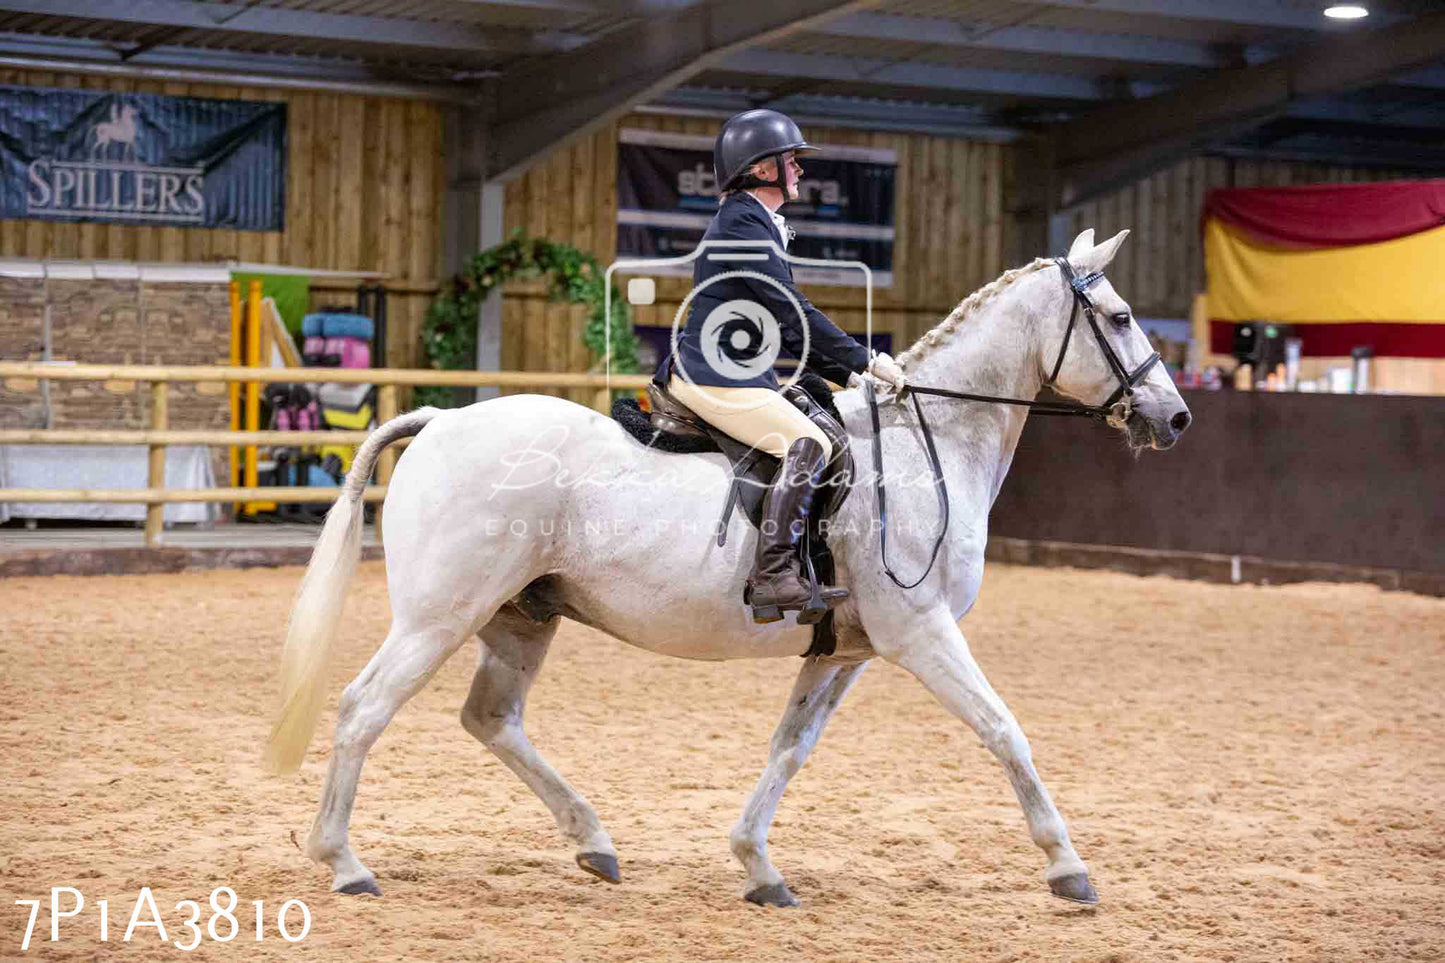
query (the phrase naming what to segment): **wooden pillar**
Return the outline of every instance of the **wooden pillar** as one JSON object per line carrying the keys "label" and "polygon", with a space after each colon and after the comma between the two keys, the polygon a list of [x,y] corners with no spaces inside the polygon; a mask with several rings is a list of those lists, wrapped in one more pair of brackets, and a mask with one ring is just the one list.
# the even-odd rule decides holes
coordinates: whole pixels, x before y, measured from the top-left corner
{"label": "wooden pillar", "polygon": [[[251,280],[245,307],[246,311],[246,365],[255,368],[261,366],[260,310],[261,284],[260,280]],[[260,403],[260,383],[253,381],[246,384],[245,403],[245,430],[250,431],[259,430]],[[245,447],[244,486],[250,488],[258,487],[258,448],[253,444]],[[245,509],[248,514],[259,511],[258,503],[248,502]]]}
{"label": "wooden pillar", "polygon": [[[168,427],[168,383],[163,380],[152,383],[152,400],[150,426],[153,431],[165,431]],[[148,487],[153,490],[165,488],[166,445],[162,443],[152,443],[149,448]],[[163,530],[164,503],[150,503],[147,508],[145,530],[146,546],[152,548],[159,547]]]}
{"label": "wooden pillar", "polygon": [[[231,335],[229,359],[232,367],[240,367],[243,363],[244,329],[241,301],[241,286],[239,281],[232,280],[229,285]],[[228,389],[230,412],[230,427],[232,431],[240,430],[241,424],[241,386],[239,382],[229,382]],[[240,449],[236,446],[231,446],[229,462],[231,487],[240,487]]]}
{"label": "wooden pillar", "polygon": [[[398,415],[398,391],[396,385],[379,385],[377,401],[377,426],[384,425]],[[378,485],[388,485],[398,456],[395,448],[388,445],[379,455],[376,472]],[[375,512],[375,528],[378,540],[382,537],[383,504],[378,503]]]}

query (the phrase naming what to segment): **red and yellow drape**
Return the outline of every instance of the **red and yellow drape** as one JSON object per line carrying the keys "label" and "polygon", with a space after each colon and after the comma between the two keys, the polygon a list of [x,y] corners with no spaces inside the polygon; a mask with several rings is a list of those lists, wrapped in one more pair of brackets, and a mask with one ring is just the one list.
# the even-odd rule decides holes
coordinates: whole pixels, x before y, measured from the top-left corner
{"label": "red and yellow drape", "polygon": [[1235,323],[1253,319],[1295,324],[1307,355],[1346,355],[1354,346],[1369,345],[1378,356],[1445,357],[1445,180],[1220,190],[1211,193],[1202,212],[1212,351],[1228,353]]}

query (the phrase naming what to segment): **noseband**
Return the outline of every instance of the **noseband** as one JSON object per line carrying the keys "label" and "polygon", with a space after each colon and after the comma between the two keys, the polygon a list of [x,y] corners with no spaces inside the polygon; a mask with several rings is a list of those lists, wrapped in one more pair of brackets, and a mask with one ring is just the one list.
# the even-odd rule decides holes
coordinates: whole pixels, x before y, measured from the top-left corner
{"label": "noseband", "polygon": [[1026,407],[1040,414],[1066,416],[1086,416],[1101,420],[1125,420],[1132,411],[1132,398],[1135,387],[1162,358],[1156,350],[1131,372],[1127,372],[1099,326],[1096,308],[1087,290],[1105,276],[1102,270],[1079,278],[1065,257],[1055,259],[1070,288],[1072,299],[1070,318],[1055,364],[1044,385],[1053,387],[1062,366],[1081,307],[1108,364],[1119,385],[1103,404],[1093,406],[1067,402],[1045,402],[973,394],[926,386],[908,384],[901,394],[912,394],[913,407],[920,425],[939,503],[941,524],[926,570],[914,583],[904,584],[888,564],[886,548],[887,540],[886,495],[883,474],[879,410],[872,379],[864,379],[865,394],[870,410],[873,439],[874,484],[880,524],[880,548],[884,570],[894,584],[905,589],[916,587],[928,576],[936,560],[949,524],[949,508],[945,482],[932,434],[917,398],[921,394],[964,400]]}

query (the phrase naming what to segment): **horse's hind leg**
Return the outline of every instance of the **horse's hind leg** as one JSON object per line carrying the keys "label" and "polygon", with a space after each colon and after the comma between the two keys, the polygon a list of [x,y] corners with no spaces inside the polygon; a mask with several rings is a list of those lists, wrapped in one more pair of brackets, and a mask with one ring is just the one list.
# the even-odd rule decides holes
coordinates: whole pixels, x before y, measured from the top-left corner
{"label": "horse's hind leg", "polygon": [[327,865],[333,870],[333,892],[381,895],[373,874],[352,854],[348,838],[348,827],[360,772],[367,753],[401,705],[422,689],[467,635],[451,626],[437,625],[415,632],[394,621],[386,640],[354,681],[344,691],[340,703],[331,757],[317,816],[307,841],[306,854]]}
{"label": "horse's hind leg", "polygon": [[560,619],[555,617],[541,623],[527,618],[507,605],[478,633],[482,641],[479,662],[469,694],[461,712],[461,722],[466,731],[483,743],[543,801],[555,818],[561,832],[577,846],[576,861],[581,868],[608,882],[620,883],[616,852],[610,837],[602,827],[594,808],[534,749],[521,725],[528,692],[546,655]]}
{"label": "horse's hind leg", "polygon": [[762,905],[795,906],[798,902],[767,855],[767,834],[777,807],[789,781],[802,767],[831,715],[867,662],[843,665],[810,657],[803,665],[771,744],[769,761],[730,836],[731,849],[747,870],[748,878],[744,892],[747,901]]}

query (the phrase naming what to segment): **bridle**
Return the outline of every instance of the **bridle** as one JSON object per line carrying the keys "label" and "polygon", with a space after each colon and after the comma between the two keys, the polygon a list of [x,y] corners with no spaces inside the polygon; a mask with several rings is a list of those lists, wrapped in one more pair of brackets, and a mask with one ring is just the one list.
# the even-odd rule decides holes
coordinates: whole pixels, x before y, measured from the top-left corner
{"label": "bridle", "polygon": [[[1104,277],[1103,270],[1081,277],[1075,274],[1066,257],[1054,258],[1069,285],[1073,296],[1070,319],[1052,372],[1044,382],[1045,386],[1053,387],[1063,363],[1081,307],[1108,364],[1118,383],[1118,387],[1101,406],[1079,406],[1085,413],[1108,417],[1113,415],[1121,421],[1126,419],[1131,410],[1134,388],[1162,358],[1156,350],[1132,371],[1127,373],[1113,348],[1105,337],[1098,322],[1096,308],[1087,290]],[[1125,404],[1125,411],[1117,414],[1113,412],[1114,405]]]}
{"label": "bridle", "polygon": [[884,571],[899,588],[910,589],[921,583],[932,570],[950,522],[946,486],[931,430],[925,418],[917,396],[923,394],[962,400],[1021,406],[1043,415],[1082,416],[1122,423],[1131,415],[1134,389],[1162,358],[1157,350],[1128,373],[1098,324],[1096,306],[1087,291],[1105,276],[1102,270],[1081,277],[1075,274],[1066,257],[1054,258],[1069,286],[1072,295],[1071,314],[1056,360],[1044,386],[1055,386],[1081,309],[1118,384],[1117,388],[1102,405],[1086,405],[1069,402],[1045,402],[966,393],[947,389],[908,384],[899,395],[911,394],[914,409],[920,425],[940,507],[941,525],[925,571],[914,583],[904,584],[888,564],[886,548],[887,539],[886,496],[883,474],[879,410],[872,379],[864,379],[865,393],[870,411],[873,440],[874,481],[880,524],[880,547]]}

